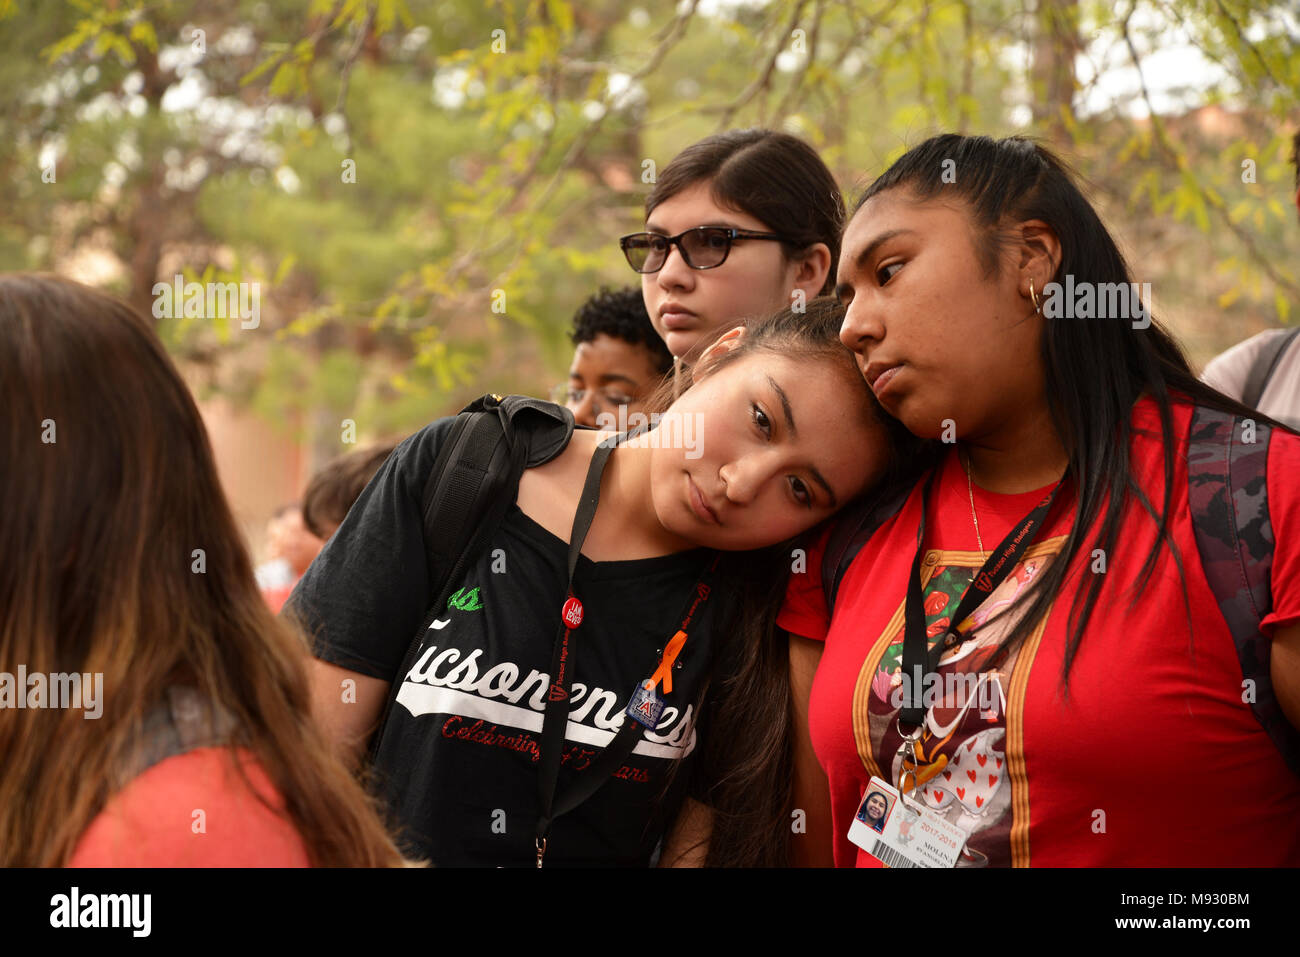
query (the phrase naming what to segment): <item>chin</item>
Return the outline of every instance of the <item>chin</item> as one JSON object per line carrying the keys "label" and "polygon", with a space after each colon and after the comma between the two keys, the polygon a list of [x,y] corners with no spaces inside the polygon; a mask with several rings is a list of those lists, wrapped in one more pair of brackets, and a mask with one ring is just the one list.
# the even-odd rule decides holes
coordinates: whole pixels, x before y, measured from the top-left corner
{"label": "chin", "polygon": [[697,358],[694,354],[701,342],[701,334],[696,331],[682,332],[670,331],[664,338],[665,343],[672,355],[680,359],[687,365],[693,365]]}

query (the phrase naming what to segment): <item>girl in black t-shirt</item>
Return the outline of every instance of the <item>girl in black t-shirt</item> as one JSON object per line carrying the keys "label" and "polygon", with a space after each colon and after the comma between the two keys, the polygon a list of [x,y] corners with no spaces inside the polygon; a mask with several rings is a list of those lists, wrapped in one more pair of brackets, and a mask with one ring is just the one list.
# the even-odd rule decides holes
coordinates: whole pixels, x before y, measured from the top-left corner
{"label": "girl in black t-shirt", "polygon": [[[843,311],[831,300],[813,300],[804,311],[786,310],[757,324],[729,330],[699,357],[695,385],[670,406],[657,428],[618,443],[598,480],[599,498],[572,584],[586,618],[573,632],[575,663],[567,690],[552,665],[565,590],[565,560],[580,493],[605,433],[578,429],[555,458],[524,471],[515,503],[485,556],[468,574],[444,609],[434,609],[425,579],[421,492],[448,421],[436,422],[402,444],[373,480],[288,602],[315,638],[317,714],[342,748],[356,757],[376,724],[392,682],[400,684],[376,751],[379,785],[409,850],[440,864],[531,864],[542,801],[537,782],[544,755],[543,717],[548,701],[570,695],[560,758],[559,794],[590,772],[600,786],[568,814],[556,814],[545,863],[647,864],[664,826],[659,805],[669,771],[708,729],[702,693],[718,661],[714,648],[729,578],[720,574],[714,587],[723,593],[692,624],[674,662],[680,606],[713,553],[769,548],[804,532],[863,491],[889,468],[894,435],[838,337]],[[625,722],[633,696],[646,678],[656,681],[664,710],[617,769],[599,771],[600,757]],[[429,622],[413,667],[396,673],[423,620]]]}

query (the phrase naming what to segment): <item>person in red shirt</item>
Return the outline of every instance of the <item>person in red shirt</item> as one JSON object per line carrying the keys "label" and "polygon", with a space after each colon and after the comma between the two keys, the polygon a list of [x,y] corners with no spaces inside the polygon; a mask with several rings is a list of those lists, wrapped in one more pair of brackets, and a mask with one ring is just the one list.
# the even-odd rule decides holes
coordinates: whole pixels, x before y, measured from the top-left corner
{"label": "person in red shirt", "polygon": [[225,866],[398,865],[401,858],[373,805],[311,721],[305,644],[262,601],[239,530],[221,488],[208,438],[193,399],[150,325],[121,301],[66,279],[26,274],[0,274],[0,431],[4,444],[0,474],[0,536],[11,559],[0,562],[0,866]]}
{"label": "person in red shirt", "polygon": [[[1150,316],[1117,246],[1060,161],[1030,140],[943,135],[907,152],[866,191],[845,233],[836,291],[848,309],[841,334],[882,406],[916,435],[938,441],[945,454],[850,560],[830,611],[819,572],[829,532],[809,552],[806,573],[792,575],[779,625],[790,634],[793,685],[809,730],[796,738],[796,806],[806,811],[808,830],[796,856],[841,866],[880,866],[847,835],[873,776],[968,834],[958,866],[1300,865],[1300,776],[1287,766],[1300,712],[1300,437],[1197,381],[1176,342]],[[1272,530],[1253,526],[1245,554],[1271,554],[1271,609],[1261,617],[1256,661],[1240,654],[1201,557],[1189,499],[1189,428],[1202,409],[1233,415],[1243,431],[1272,427],[1265,479]],[[1222,827],[1205,826],[1206,798],[1230,812]],[[1251,706],[1269,695],[1277,720],[1267,729]],[[1259,486],[1237,490],[1229,507],[1249,510]]]}

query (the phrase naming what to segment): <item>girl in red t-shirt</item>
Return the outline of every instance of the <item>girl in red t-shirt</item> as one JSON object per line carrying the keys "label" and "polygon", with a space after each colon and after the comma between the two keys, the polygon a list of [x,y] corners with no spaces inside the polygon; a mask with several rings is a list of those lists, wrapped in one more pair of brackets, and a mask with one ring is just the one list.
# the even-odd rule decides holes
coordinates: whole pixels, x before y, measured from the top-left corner
{"label": "girl in red t-shirt", "polygon": [[[906,153],[866,191],[845,233],[836,291],[848,309],[842,333],[880,403],[915,435],[940,441],[947,452],[847,565],[830,613],[821,586],[819,549],[809,553],[809,574],[794,575],[779,624],[791,633],[796,693],[821,657],[809,698],[798,695],[809,725],[796,750],[812,745],[821,768],[803,756],[797,796],[811,826],[797,847],[809,858],[874,867],[876,859],[848,841],[849,824],[874,776],[969,834],[959,865],[1300,864],[1300,780],[1289,767],[1300,722],[1300,561],[1300,438],[1197,381],[1175,340],[1150,318],[1149,288],[1136,285],[1116,244],[1057,158],[1029,140],[943,135]],[[1272,606],[1257,624],[1264,639],[1238,649],[1197,544],[1204,525],[1189,506],[1189,475],[1202,467],[1187,448],[1203,410],[1218,410],[1243,433],[1272,428],[1265,478],[1272,529],[1251,525],[1237,555],[1272,560]],[[1206,829],[1199,809],[1207,792],[1235,811],[1230,828]],[[1227,509],[1254,509],[1258,485],[1234,489]]]}
{"label": "girl in red t-shirt", "polygon": [[[841,333],[881,405],[917,437],[932,440],[936,461],[920,462],[911,482],[837,518],[793,571],[778,624],[789,635],[788,648],[756,628],[749,665],[713,718],[713,740],[737,742],[718,761],[708,799],[683,818],[712,863],[810,863],[879,866],[875,857],[849,840],[850,825],[875,777],[966,835],[958,865],[1300,865],[1300,488],[1300,437],[1197,381],[1177,343],[1149,316],[1150,287],[1136,285],[1115,242],[1056,156],[1028,140],[943,135],[908,151],[866,190],[843,236],[836,293],[848,309]],[[1203,505],[1212,463],[1248,453],[1258,434],[1268,462]],[[1222,829],[1206,828],[1201,810],[1207,793],[1235,812]],[[832,603],[823,592],[823,557],[829,548],[838,586]],[[1221,580],[1238,565],[1240,592],[1225,596]],[[845,529],[858,528],[856,556],[840,550]],[[1266,490],[1270,522],[1259,510]]]}

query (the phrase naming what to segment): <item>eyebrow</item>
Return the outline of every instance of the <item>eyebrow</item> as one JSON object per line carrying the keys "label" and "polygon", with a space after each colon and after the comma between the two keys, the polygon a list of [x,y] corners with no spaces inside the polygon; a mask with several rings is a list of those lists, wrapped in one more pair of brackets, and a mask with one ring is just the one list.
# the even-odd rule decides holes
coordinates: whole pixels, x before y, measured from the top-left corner
{"label": "eyebrow", "polygon": [[[714,221],[710,222],[700,223],[687,229],[704,228],[721,228],[728,229],[733,228],[740,229],[746,227],[741,227],[730,221]],[[660,226],[651,223],[647,221],[645,228],[647,232],[655,232],[664,235],[669,235],[666,229]]]}
{"label": "eyebrow", "polygon": [[[905,229],[894,229],[882,233],[873,239],[853,261],[851,265],[852,270],[860,269],[875,253],[882,244],[901,235],[914,235],[916,231]],[[842,281],[835,287],[835,294],[838,299],[852,290],[851,284]]]}
{"label": "eyebrow", "polygon": [[[602,385],[618,382],[625,383],[634,388],[638,387],[639,383],[631,377],[625,375],[614,373],[606,373],[597,377],[597,382]],[[569,379],[574,379],[583,380],[583,376],[574,370],[570,370],[569,375]]]}
{"label": "eyebrow", "polygon": [[[788,431],[792,437],[797,437],[797,431],[793,416],[791,405],[787,395],[777,382],[769,374],[766,378],[769,385],[777,395],[780,402]],[[838,506],[837,497],[829,483],[815,466],[810,466],[809,471],[814,480],[823,488],[830,500],[830,508],[834,511]]]}

